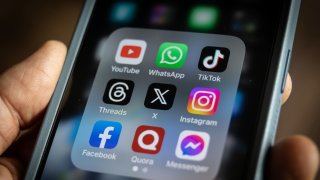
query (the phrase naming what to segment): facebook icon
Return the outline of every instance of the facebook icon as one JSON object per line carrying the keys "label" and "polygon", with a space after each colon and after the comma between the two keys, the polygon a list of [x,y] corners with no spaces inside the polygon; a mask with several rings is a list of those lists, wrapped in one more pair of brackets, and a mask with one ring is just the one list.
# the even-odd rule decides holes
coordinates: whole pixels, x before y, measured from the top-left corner
{"label": "facebook icon", "polygon": [[92,131],[89,143],[90,143],[91,146],[101,148],[107,149],[111,149],[115,148],[118,142],[119,138],[122,128],[121,124],[117,122],[105,121],[101,121],[103,120],[96,122]]}

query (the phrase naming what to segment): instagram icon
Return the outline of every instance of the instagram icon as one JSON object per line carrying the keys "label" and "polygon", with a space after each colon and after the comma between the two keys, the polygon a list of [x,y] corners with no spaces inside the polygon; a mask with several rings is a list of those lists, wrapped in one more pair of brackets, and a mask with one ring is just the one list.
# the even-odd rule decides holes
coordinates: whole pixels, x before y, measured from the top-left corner
{"label": "instagram icon", "polygon": [[188,106],[187,108],[189,113],[203,115],[212,115],[216,112],[218,105],[220,97],[220,92],[218,89],[208,88],[203,88],[197,87],[192,90],[189,97]]}

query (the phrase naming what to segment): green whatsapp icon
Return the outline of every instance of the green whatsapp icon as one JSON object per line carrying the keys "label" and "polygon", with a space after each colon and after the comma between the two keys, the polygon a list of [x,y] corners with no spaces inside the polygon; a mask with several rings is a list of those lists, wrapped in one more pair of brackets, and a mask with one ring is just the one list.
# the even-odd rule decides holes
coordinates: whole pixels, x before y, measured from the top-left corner
{"label": "green whatsapp icon", "polygon": [[159,49],[156,61],[156,65],[159,67],[164,68],[170,68],[177,69],[182,67],[185,61],[187,55],[188,47],[186,44],[176,43],[172,43],[166,42],[162,44],[161,45]]}

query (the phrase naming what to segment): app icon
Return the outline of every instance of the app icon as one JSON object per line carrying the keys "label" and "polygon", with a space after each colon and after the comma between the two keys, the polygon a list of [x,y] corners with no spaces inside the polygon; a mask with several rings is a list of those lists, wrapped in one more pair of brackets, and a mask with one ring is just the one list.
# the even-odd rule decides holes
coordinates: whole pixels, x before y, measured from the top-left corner
{"label": "app icon", "polygon": [[141,153],[152,154],[158,154],[161,148],[165,132],[163,128],[159,127],[147,126],[141,126],[137,128],[132,145],[132,147],[133,151]]}
{"label": "app icon", "polygon": [[204,132],[192,131],[186,130],[180,133],[175,153],[178,158],[183,159],[196,161],[200,161],[204,160],[207,154],[210,140],[210,137],[208,133]]}
{"label": "app icon", "polygon": [[161,44],[161,45],[159,49],[156,61],[156,65],[161,68],[170,68],[177,69],[182,67],[185,61],[187,54],[188,50],[188,46],[186,44],[176,43],[169,43],[168,42]]}
{"label": "app icon", "polygon": [[117,122],[105,121],[101,121],[103,120],[96,122],[93,128],[89,142],[91,146],[104,149],[111,149],[115,148],[118,142],[122,128],[121,124]]}
{"label": "app icon", "polygon": [[105,103],[109,104],[124,105],[128,104],[131,98],[132,93],[134,88],[134,84],[133,81],[125,80],[113,79],[109,81],[106,88],[103,99]]}
{"label": "app icon", "polygon": [[216,89],[210,88],[203,88],[197,87],[199,88],[194,88],[191,92],[189,97],[188,106],[187,108],[189,113],[203,115],[212,115],[216,112],[218,105],[220,97],[220,91]]}
{"label": "app icon", "polygon": [[217,72],[221,72],[225,71],[227,67],[230,54],[230,53],[229,49],[225,48],[217,47],[206,47],[202,50],[198,66],[199,69],[203,71]]}
{"label": "app icon", "polygon": [[145,51],[146,51],[147,43],[144,41],[140,40],[126,39],[125,39],[120,42],[116,55],[116,62],[120,64],[137,65],[141,63],[144,57]]}
{"label": "app icon", "polygon": [[192,9],[190,14],[189,19],[188,25],[190,29],[195,30],[205,31],[212,30],[217,26],[219,15],[219,9],[215,7],[207,6],[197,6]]}
{"label": "app icon", "polygon": [[148,108],[154,109],[167,110],[171,108],[173,104],[176,92],[176,88],[174,85],[166,84],[154,83],[149,86],[145,100],[144,105]]}
{"label": "app icon", "polygon": [[173,14],[173,8],[169,6],[161,4],[154,6],[151,13],[150,20],[149,20],[152,25],[161,26],[171,23]]}
{"label": "app icon", "polygon": [[136,12],[136,4],[135,4],[131,2],[117,2],[119,3],[115,3],[111,11],[111,20],[113,23],[124,24],[130,23],[134,19]]}

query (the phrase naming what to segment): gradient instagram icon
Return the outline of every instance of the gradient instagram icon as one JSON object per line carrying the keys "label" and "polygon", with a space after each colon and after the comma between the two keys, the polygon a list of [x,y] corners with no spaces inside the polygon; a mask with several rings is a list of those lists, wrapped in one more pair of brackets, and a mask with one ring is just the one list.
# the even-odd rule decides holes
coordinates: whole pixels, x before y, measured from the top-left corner
{"label": "gradient instagram icon", "polygon": [[205,88],[197,87],[192,90],[189,97],[188,106],[187,108],[189,113],[203,115],[212,115],[216,112],[218,105],[220,97],[220,92],[218,89],[210,88]]}

